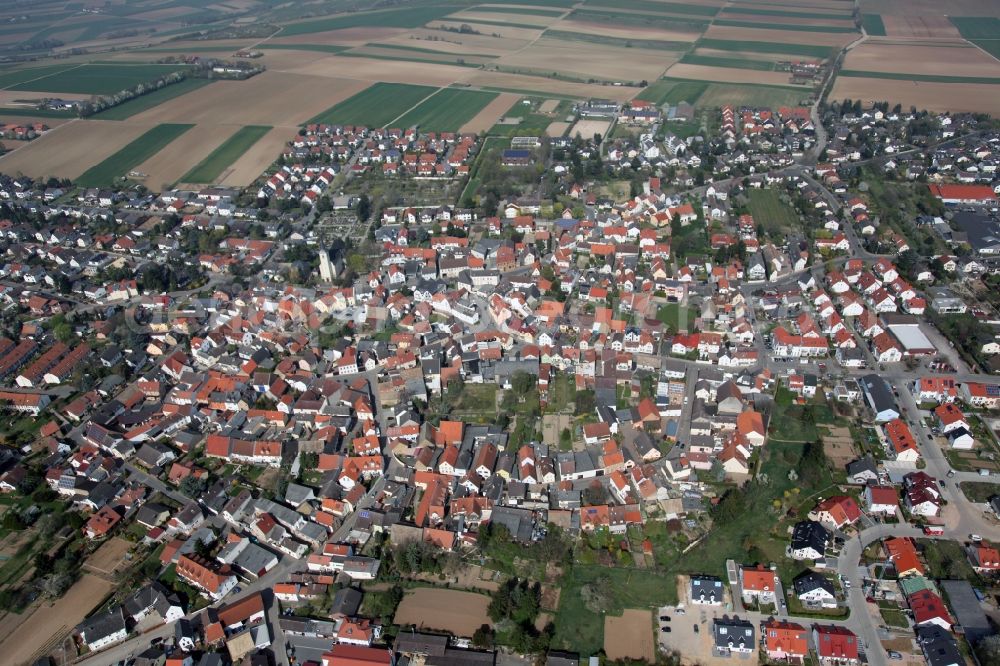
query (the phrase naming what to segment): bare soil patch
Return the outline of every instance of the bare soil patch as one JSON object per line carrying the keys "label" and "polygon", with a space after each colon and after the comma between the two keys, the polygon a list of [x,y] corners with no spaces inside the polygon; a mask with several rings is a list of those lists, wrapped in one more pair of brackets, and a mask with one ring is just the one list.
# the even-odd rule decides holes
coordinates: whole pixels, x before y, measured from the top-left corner
{"label": "bare soil patch", "polygon": [[538,112],[548,114],[554,113],[557,109],[559,104],[559,100],[548,99],[543,102],[539,105]]}
{"label": "bare soil patch", "polygon": [[220,179],[220,185],[227,187],[244,187],[250,184],[266,170],[277,158],[286,144],[294,136],[294,131],[284,127],[276,127],[266,134],[232,164],[227,171],[223,173]]}
{"label": "bare soil patch", "polygon": [[825,46],[841,46],[854,40],[858,36],[852,33],[830,33],[787,30],[771,30],[764,28],[752,28],[712,25],[705,33],[705,38],[731,40],[745,40],[765,42],[780,44],[786,43],[805,44]]}
{"label": "bare soil patch", "polygon": [[529,44],[531,40],[527,39],[516,39],[509,37],[495,37],[491,34],[460,34],[434,29],[417,29],[407,35],[396,38],[391,41],[400,45],[459,53],[473,53],[485,55],[503,55],[523,48]]}
{"label": "bare soil patch", "polygon": [[611,121],[601,120],[579,120],[573,126],[570,131],[570,136],[575,136],[578,134],[585,139],[593,137],[596,133],[606,137],[611,125]]}
{"label": "bare soil patch", "polygon": [[908,45],[904,42],[865,42],[850,51],[846,56],[844,68],[853,70],[930,75],[982,77],[1000,77],[1000,62],[965,42],[947,42],[933,46]]}
{"label": "bare soil patch", "polygon": [[570,127],[570,123],[563,121],[557,121],[550,124],[546,129],[546,135],[553,137],[563,136]]}
{"label": "bare soil patch", "polygon": [[[220,126],[203,124],[196,126],[183,134],[150,159],[136,167],[136,171],[146,174],[145,185],[153,190],[169,189],[180,178],[238,130],[238,126]],[[286,133],[290,130],[284,129]]]}
{"label": "bare soil patch", "polygon": [[858,452],[854,445],[849,429],[841,427],[839,428],[831,428],[828,434],[823,437],[824,450],[832,465],[837,468],[842,468],[857,458]]}
{"label": "bare soil patch", "polygon": [[326,78],[270,70],[245,81],[222,81],[166,102],[133,117],[129,122],[147,122],[151,123],[180,122],[199,124],[232,125],[263,124],[277,126],[294,127],[363,89],[365,85],[349,79]]}
{"label": "bare soil patch", "polygon": [[502,93],[488,104],[475,116],[459,129],[462,133],[467,132],[481,133],[490,129],[504,113],[514,105],[520,99],[520,95],[512,93]]}
{"label": "bare soil patch", "polygon": [[630,26],[598,23],[571,19],[563,20],[552,26],[554,30],[606,36],[618,39],[635,39],[669,41],[695,41],[701,34],[693,31],[668,30],[650,27]]}
{"label": "bare soil patch", "polygon": [[268,41],[278,44],[334,44],[357,45],[375,41],[382,41],[405,34],[410,31],[401,28],[381,27],[372,26],[342,29],[284,37],[278,36]]}
{"label": "bare soil patch", "polygon": [[64,596],[53,603],[44,602],[23,621],[16,632],[8,633],[6,637],[0,644],[0,653],[5,655],[4,662],[12,664],[28,663],[47,652],[90,613],[90,611],[102,602],[113,588],[113,584],[92,574],[85,574],[67,592]]}
{"label": "bare soil patch", "polygon": [[888,101],[892,104],[901,103],[904,109],[912,105],[930,111],[981,112],[996,114],[1000,111],[1000,86],[979,84],[918,82],[854,77],[838,77],[831,91],[832,99],[860,99],[864,105],[877,101]]}
{"label": "bare soil patch", "polygon": [[91,167],[117,151],[152,127],[156,122],[124,122],[89,120],[74,120],[51,130],[41,137],[0,158],[0,171],[7,173],[23,173],[34,177],[54,175],[74,179]]}
{"label": "bare soil patch", "polygon": [[[667,72],[668,76],[675,78],[714,82],[742,83],[786,86],[791,84],[788,72],[776,72],[728,68],[678,63],[671,67]],[[808,87],[803,86],[803,91],[809,91]]]}
{"label": "bare soil patch", "polygon": [[125,555],[133,544],[125,539],[114,537],[103,544],[87,559],[83,566],[95,574],[107,576],[113,574],[125,564]]}
{"label": "bare soil patch", "polygon": [[605,616],[604,648],[608,658],[612,660],[629,658],[642,660],[648,663],[652,663],[655,657],[651,610],[626,609],[621,617]]}
{"label": "bare soil patch", "polygon": [[543,38],[521,51],[501,58],[496,62],[503,67],[521,67],[545,72],[554,71],[584,79],[595,78],[618,81],[656,80],[672,64],[677,61],[679,54],[674,52],[632,48],[622,48],[578,41]]}
{"label": "bare soil patch", "polygon": [[402,625],[415,625],[420,629],[431,629],[444,630],[461,637],[470,637],[481,625],[490,623],[487,613],[490,597],[476,593],[436,588],[418,588],[407,593],[398,607],[393,622]]}
{"label": "bare soil patch", "polygon": [[[321,86],[327,94],[340,92],[340,87],[346,84],[331,84],[330,81],[342,81],[352,79],[372,83],[377,81],[445,86],[460,80],[476,70],[455,65],[369,59],[361,57],[330,56],[297,68],[288,68],[285,72],[313,77],[343,77],[339,79],[331,79],[316,81],[314,85]],[[327,103],[324,107],[306,115],[306,119],[311,117],[349,96],[342,96],[338,94],[336,99]],[[282,100],[287,109],[287,101]],[[359,91],[354,89],[351,94]]]}

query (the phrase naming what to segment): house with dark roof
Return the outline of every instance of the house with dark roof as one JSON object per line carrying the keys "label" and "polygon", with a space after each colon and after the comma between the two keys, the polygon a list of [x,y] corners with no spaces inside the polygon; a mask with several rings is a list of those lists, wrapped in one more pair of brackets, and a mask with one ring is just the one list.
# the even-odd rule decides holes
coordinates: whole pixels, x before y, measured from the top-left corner
{"label": "house with dark roof", "polygon": [[837,606],[836,591],[832,583],[825,577],[815,572],[807,571],[795,578],[793,584],[796,596],[804,606],[811,607],[832,608]]}
{"label": "house with dark roof", "polygon": [[747,656],[753,653],[757,649],[754,624],[737,616],[729,617],[724,615],[720,618],[716,618],[713,623],[713,654],[723,657],[728,657],[732,655]]}
{"label": "house with dark roof", "polygon": [[962,666],[966,663],[958,648],[955,638],[947,631],[936,625],[930,625],[917,628],[917,640],[928,666]]}
{"label": "house with dark roof", "polygon": [[115,643],[123,640],[127,637],[128,631],[123,611],[121,606],[117,606],[109,611],[100,613],[86,620],[77,626],[77,630],[83,643],[92,651],[97,651]]}
{"label": "house with dark roof", "polygon": [[720,578],[714,576],[702,575],[692,575],[690,578],[690,597],[691,603],[706,605],[719,605],[723,603],[724,595],[724,587]]}
{"label": "house with dark roof", "polygon": [[824,557],[826,546],[831,535],[822,524],[813,520],[797,522],[793,529],[791,542],[788,551],[792,558],[798,560],[817,560]]}

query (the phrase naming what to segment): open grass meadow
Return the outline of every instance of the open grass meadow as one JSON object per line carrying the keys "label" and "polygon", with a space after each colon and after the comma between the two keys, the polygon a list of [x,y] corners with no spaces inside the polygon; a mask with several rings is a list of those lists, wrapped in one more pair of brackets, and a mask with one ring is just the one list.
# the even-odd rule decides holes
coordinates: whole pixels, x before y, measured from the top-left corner
{"label": "open grass meadow", "polygon": [[497,93],[449,88],[445,88],[438,91],[400,117],[393,120],[392,124],[404,127],[418,126],[422,131],[444,131],[455,132],[497,97]]}
{"label": "open grass meadow", "polygon": [[669,104],[674,105],[683,101],[694,105],[710,85],[704,82],[662,79],[653,83],[640,92],[636,99],[648,101],[658,105]]}
{"label": "open grass meadow", "polygon": [[555,621],[556,630],[552,644],[559,649],[570,649],[584,655],[595,654],[604,647],[604,615],[620,615],[625,608],[649,609],[677,602],[676,579],[674,575],[647,569],[612,568],[595,565],[576,564],[560,581],[561,593]]}
{"label": "open grass meadow", "polygon": [[811,91],[789,87],[771,86],[751,84],[710,83],[697,101],[696,106],[707,107],[719,107],[725,104],[731,104],[738,109],[742,106],[775,108],[782,105],[793,106],[800,105],[804,98],[808,97]]}
{"label": "open grass meadow", "polygon": [[267,133],[273,127],[262,125],[243,126],[182,177],[181,182],[204,184],[212,183],[231,165]]}
{"label": "open grass meadow", "polygon": [[184,68],[180,65],[94,63],[64,68],[39,78],[23,81],[7,87],[12,90],[42,91],[53,93],[111,95],[142,83],[151,81]]}
{"label": "open grass meadow", "polygon": [[96,114],[93,118],[103,120],[125,120],[137,114],[148,110],[170,100],[209,85],[213,81],[206,79],[198,79],[188,78],[178,83],[167,86],[141,96]]}
{"label": "open grass meadow", "polygon": [[311,119],[310,123],[349,124],[364,125],[370,127],[381,127],[391,122],[434,93],[435,89],[429,86],[379,82],[339,103]]}
{"label": "open grass meadow", "polygon": [[773,236],[783,235],[799,227],[801,223],[796,212],[792,207],[781,200],[778,191],[771,189],[752,189],[748,191],[750,212],[757,224],[762,226],[766,234]]}
{"label": "open grass meadow", "polygon": [[136,166],[147,160],[195,125],[188,124],[160,124],[146,132],[109,157],[86,171],[75,181],[77,185],[88,187],[96,187],[108,185],[126,174]]}

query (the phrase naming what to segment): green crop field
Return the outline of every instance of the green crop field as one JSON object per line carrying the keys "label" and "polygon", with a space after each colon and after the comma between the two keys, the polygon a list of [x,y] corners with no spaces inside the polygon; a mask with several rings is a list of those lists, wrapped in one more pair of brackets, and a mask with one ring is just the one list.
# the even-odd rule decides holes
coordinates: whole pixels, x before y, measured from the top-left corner
{"label": "green crop field", "polygon": [[111,184],[117,179],[125,175],[135,167],[153,156],[185,132],[194,126],[190,124],[160,124],[141,135],[118,151],[85,172],[75,180],[75,184],[86,187],[97,187]]}
{"label": "green crop field", "polygon": [[459,10],[457,6],[443,6],[407,7],[374,12],[362,12],[341,15],[285,25],[279,34],[281,37],[322,32],[340,29],[369,26],[407,28],[415,28]]}
{"label": "green crop field", "polygon": [[231,165],[267,133],[273,127],[253,125],[242,127],[181,178],[181,182],[188,183],[207,184],[212,183]]}
{"label": "green crop field", "polygon": [[847,77],[862,78],[870,78],[926,82],[949,83],[1000,84],[1000,77],[970,77],[943,75],[933,75],[887,72],[879,72],[855,70],[840,70],[839,75]]}
{"label": "green crop field", "polygon": [[1000,39],[1000,18],[984,16],[948,16],[951,23],[955,25],[963,37],[967,39]]}
{"label": "green crop field", "polygon": [[535,8],[525,6],[515,7],[493,6],[485,6],[483,7],[474,7],[473,9],[478,12],[501,13],[509,13],[527,15],[554,17],[559,17],[567,10]]}
{"label": "green crop field", "polygon": [[53,75],[72,67],[74,65],[62,64],[36,67],[14,70],[0,72],[0,89],[4,89],[37,79]]}
{"label": "green crop field", "polygon": [[686,54],[681,58],[680,62],[686,64],[711,66],[727,68],[744,69],[763,71],[775,71],[775,63],[766,61],[737,58],[706,56],[694,54]]}
{"label": "green crop field", "polygon": [[866,13],[862,15],[862,25],[866,33],[871,36],[886,36],[886,30],[880,14],[872,14]]}
{"label": "green crop field", "polygon": [[77,115],[72,111],[67,110],[37,109],[18,107],[0,107],[0,116],[12,116],[43,119],[50,118],[73,118]]}
{"label": "green crop field", "polygon": [[424,131],[456,131],[497,97],[497,93],[450,88],[440,90],[400,117],[392,121],[393,126],[406,127],[417,126]]}
{"label": "green crop field", "polygon": [[418,85],[391,83],[377,83],[341,102],[311,119],[310,123],[351,124],[364,125],[370,127],[382,127],[422,101],[436,91],[433,87]]}
{"label": "green crop field", "polygon": [[969,40],[977,46],[987,52],[994,57],[1000,60],[1000,39],[978,39],[976,40]]}
{"label": "green crop field", "polygon": [[33,81],[26,81],[7,87],[12,90],[23,90],[78,94],[111,95],[145,82],[149,82],[185,68],[181,65],[131,64],[85,64],[80,66],[66,68]]}
{"label": "green crop field", "polygon": [[596,6],[601,7],[613,7],[617,9],[628,10],[658,14],[690,14],[704,16],[715,16],[720,8],[716,7],[681,3],[663,2],[658,2],[654,0],[588,0],[585,5],[588,8]]}
{"label": "green crop field", "polygon": [[674,105],[680,102],[685,101],[693,105],[709,87],[708,83],[692,81],[666,80],[660,80],[645,88],[637,97],[638,99],[652,102],[657,105],[669,104]]}
{"label": "green crop field", "polygon": [[209,85],[213,81],[206,79],[193,79],[189,78],[178,83],[167,86],[96,114],[93,118],[104,120],[124,120],[161,104],[167,101]]}
{"label": "green crop field", "polygon": [[828,58],[836,48],[834,47],[804,44],[763,42],[750,40],[731,40],[704,38],[697,42],[697,46],[710,49],[732,51],[804,56],[810,56],[818,58]]}
{"label": "green crop field", "polygon": [[720,19],[716,19],[712,24],[721,26],[751,28],[773,29],[802,32],[845,33],[854,33],[858,30],[853,26],[808,25],[769,23],[765,19],[760,22]]}

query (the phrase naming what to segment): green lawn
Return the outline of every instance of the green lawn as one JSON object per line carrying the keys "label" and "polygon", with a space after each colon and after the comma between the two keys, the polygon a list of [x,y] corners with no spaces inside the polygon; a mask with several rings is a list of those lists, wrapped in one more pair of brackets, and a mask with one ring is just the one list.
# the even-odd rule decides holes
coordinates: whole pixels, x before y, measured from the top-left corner
{"label": "green lawn", "polygon": [[87,64],[77,67],[66,68],[33,81],[24,81],[7,87],[12,90],[42,91],[56,93],[111,95],[145,82],[150,82],[173,72],[185,69],[180,65],[136,64]]}
{"label": "green lawn", "polygon": [[494,384],[465,384],[453,410],[454,413],[467,416],[476,415],[483,417],[496,418],[496,395],[499,388]]}
{"label": "green lawn", "polygon": [[905,629],[909,627],[909,624],[906,616],[901,610],[889,608],[881,608],[880,613],[886,625]]}
{"label": "green lawn", "polygon": [[774,62],[741,58],[706,56],[690,53],[685,55],[681,58],[680,62],[686,64],[702,65],[727,68],[744,69],[763,71],[774,71],[776,66]]}
{"label": "green lawn", "polygon": [[695,104],[701,96],[708,89],[709,84],[704,82],[672,80],[665,79],[654,82],[637,95],[637,99],[653,102],[657,105],[669,104],[674,105],[684,101],[690,104]]}
{"label": "green lawn", "polygon": [[747,40],[732,40],[708,38],[702,38],[697,43],[697,47],[730,51],[765,53],[788,55],[810,56],[818,58],[827,58],[835,51],[835,47],[806,44],[783,43]]}
{"label": "green lawn", "polygon": [[970,77],[947,75],[915,74],[907,73],[848,70],[840,70],[839,75],[847,77],[873,78],[878,79],[946,83],[967,83],[988,85],[993,84],[1000,84],[1000,77]]}
{"label": "green lawn", "polygon": [[[604,615],[620,615],[626,608],[651,609],[677,602],[675,575],[649,570],[618,568],[576,564],[560,581],[561,592],[558,611],[555,620],[556,630],[552,644],[559,649],[569,649],[584,655],[595,654],[604,647]],[[585,596],[592,589],[602,589],[607,600],[600,613],[596,613],[587,607]]]}
{"label": "green lawn", "polygon": [[103,120],[124,120],[180,96],[199,89],[211,83],[211,80],[203,79],[188,78],[180,82],[167,86],[133,99],[92,116],[92,118]]}
{"label": "green lawn", "polygon": [[962,491],[970,501],[980,503],[985,503],[995,496],[1000,495],[1000,484],[985,482],[964,482],[959,485]]}
{"label": "green lawn", "polygon": [[351,124],[364,125],[370,127],[382,127],[397,118],[435,92],[435,88],[427,86],[393,83],[376,83],[368,88],[341,102],[311,119],[309,123]]}
{"label": "green lawn", "polygon": [[782,202],[777,191],[772,189],[752,189],[748,190],[749,200],[749,210],[754,219],[755,223],[763,227],[765,234],[777,239],[783,237],[790,232],[801,227],[801,222],[794,208],[787,204]]}
{"label": "green lawn", "polygon": [[271,130],[272,126],[264,126],[252,125],[242,127],[181,178],[181,182],[187,183],[206,184],[212,183],[232,164],[266,134]]}
{"label": "green lawn", "polygon": [[874,14],[866,13],[862,15],[862,25],[866,33],[871,36],[883,36],[887,35],[883,20],[879,14]]}
{"label": "green lawn", "polygon": [[675,303],[669,303],[659,307],[656,318],[674,331],[689,330],[694,327],[694,322],[698,315],[697,310]]}
{"label": "green lawn", "polygon": [[86,187],[97,187],[111,184],[117,179],[125,175],[136,166],[153,156],[182,134],[195,125],[189,124],[160,124],[144,133],[121,149],[85,172],[75,180],[75,184]]}
{"label": "green lawn", "polygon": [[449,88],[440,90],[400,117],[392,121],[392,125],[406,128],[416,126],[422,131],[457,131],[497,97],[497,93]]}

